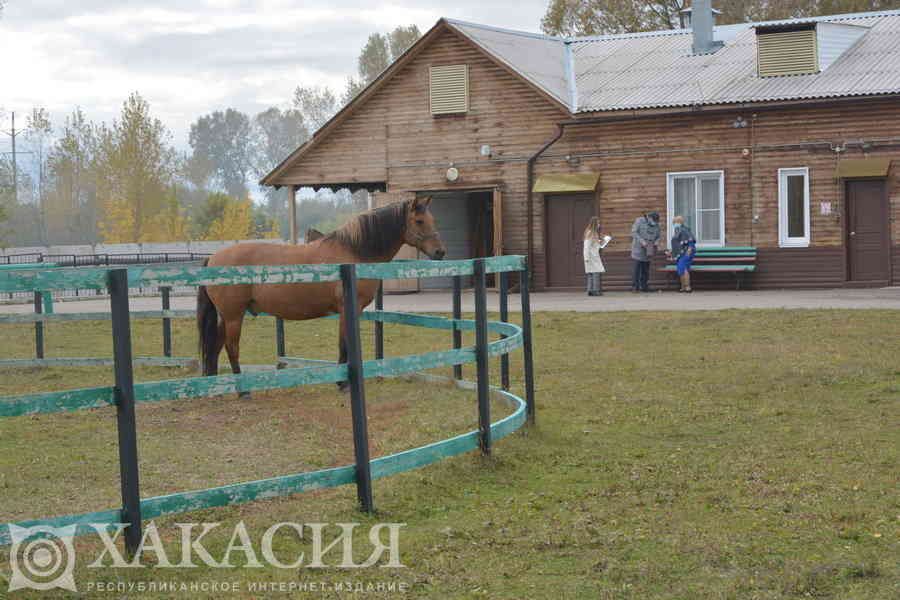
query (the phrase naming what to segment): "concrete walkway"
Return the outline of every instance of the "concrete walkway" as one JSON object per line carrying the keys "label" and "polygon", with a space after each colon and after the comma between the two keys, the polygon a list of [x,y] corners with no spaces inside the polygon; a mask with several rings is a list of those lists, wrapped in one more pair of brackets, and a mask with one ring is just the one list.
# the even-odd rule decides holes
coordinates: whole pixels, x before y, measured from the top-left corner
{"label": "concrete walkway", "polygon": [[[689,295],[670,292],[635,294],[628,292],[609,292],[601,297],[588,297],[585,293],[563,292],[532,293],[532,311],[566,311],[589,312],[646,310],[651,311],[688,310],[757,309],[900,309],[900,287],[893,288],[768,291],[699,291]],[[385,310],[407,312],[450,312],[452,305],[451,294],[442,292],[424,292],[415,294],[385,296]],[[55,312],[109,312],[109,303],[107,299],[58,301],[54,305]],[[130,306],[134,310],[160,310],[160,298],[131,298]],[[192,296],[172,296],[172,309],[194,310],[196,299]],[[25,313],[34,311],[30,304],[0,305],[0,313]],[[474,312],[472,291],[463,293],[463,312]],[[498,296],[496,292],[488,292],[488,309],[498,311]],[[520,297],[514,294],[510,296],[510,311],[520,310]]]}

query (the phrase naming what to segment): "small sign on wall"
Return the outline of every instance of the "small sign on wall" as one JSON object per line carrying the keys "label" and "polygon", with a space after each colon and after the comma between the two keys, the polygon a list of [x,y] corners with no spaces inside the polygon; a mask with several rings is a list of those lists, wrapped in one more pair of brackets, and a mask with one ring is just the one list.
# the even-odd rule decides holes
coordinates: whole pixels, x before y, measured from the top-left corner
{"label": "small sign on wall", "polygon": [[826,216],[832,214],[832,202],[820,202],[820,214]]}

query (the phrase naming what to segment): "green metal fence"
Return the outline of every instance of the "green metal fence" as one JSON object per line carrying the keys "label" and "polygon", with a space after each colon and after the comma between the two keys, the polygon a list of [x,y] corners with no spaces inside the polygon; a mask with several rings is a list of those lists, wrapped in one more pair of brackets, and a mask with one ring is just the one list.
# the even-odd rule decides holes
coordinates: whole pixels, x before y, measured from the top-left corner
{"label": "green metal fence", "polygon": [[[457,261],[396,261],[376,264],[233,267],[137,267],[125,269],[70,268],[0,271],[0,292],[69,289],[108,289],[110,297],[111,313],[42,314],[37,303],[35,314],[0,316],[0,324],[48,323],[100,318],[113,320],[114,358],[84,358],[80,364],[114,364],[115,386],[0,397],[0,418],[113,406],[117,408],[123,508],[0,525],[0,546],[12,543],[8,525],[62,527],[76,524],[76,535],[94,532],[97,525],[129,524],[123,535],[128,552],[136,551],[141,538],[141,520],[346,484],[355,483],[363,510],[373,510],[371,480],[432,463],[476,448],[490,454],[492,441],[513,432],[534,417],[534,390],[527,264],[521,255]],[[284,357],[283,327],[278,321],[278,355],[283,369],[235,374],[134,383],[132,367],[143,362],[181,364],[182,358],[135,358],[131,356],[130,323],[132,318],[182,318],[193,314],[169,310],[165,291],[162,311],[129,311],[128,287],[157,287],[318,282],[341,281],[347,298],[355,296],[357,279],[386,279],[454,276],[454,318],[384,311],[380,289],[375,309],[357,316],[354,302],[347,311],[348,363],[339,364]],[[350,382],[356,462],[351,465],[145,499],[140,499],[134,412],[136,404],[343,381]],[[369,458],[365,411],[364,380],[371,377],[393,376],[476,362],[479,381],[457,383],[478,390],[479,430],[374,460]],[[383,323],[447,330],[453,332],[453,349],[399,357],[383,357]],[[507,355],[520,347],[525,351],[525,399],[510,393]],[[519,272],[523,326],[506,322],[509,272]],[[498,273],[502,321],[487,322],[485,275]],[[475,320],[460,319],[460,277],[475,275]],[[376,322],[376,359],[362,362],[359,338],[359,320]],[[490,423],[489,394],[502,399],[514,408],[513,413],[496,423]],[[29,364],[73,364],[71,359],[44,359],[42,346],[38,359],[0,361],[0,369]],[[489,387],[488,358],[502,356],[501,388]],[[461,347],[460,331],[476,331],[476,346]],[[171,339],[163,343],[170,351]],[[489,342],[489,333],[498,338]]]}

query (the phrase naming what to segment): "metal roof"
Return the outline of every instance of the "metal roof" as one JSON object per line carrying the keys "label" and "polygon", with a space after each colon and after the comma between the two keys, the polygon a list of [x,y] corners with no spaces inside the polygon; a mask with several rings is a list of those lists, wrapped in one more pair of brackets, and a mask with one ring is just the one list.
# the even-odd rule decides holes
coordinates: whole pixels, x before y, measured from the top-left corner
{"label": "metal roof", "polygon": [[[714,54],[692,55],[692,30],[679,30],[589,37],[563,38],[509,30],[451,20],[446,21],[486,51],[568,107],[572,113],[766,101],[900,93],[900,10],[719,26],[715,28],[714,38],[726,44]],[[829,59],[816,74],[761,78],[757,74],[755,28],[796,25],[809,23],[828,23],[865,28],[863,35],[847,35],[848,28],[824,28],[819,37],[820,48],[828,47]]]}

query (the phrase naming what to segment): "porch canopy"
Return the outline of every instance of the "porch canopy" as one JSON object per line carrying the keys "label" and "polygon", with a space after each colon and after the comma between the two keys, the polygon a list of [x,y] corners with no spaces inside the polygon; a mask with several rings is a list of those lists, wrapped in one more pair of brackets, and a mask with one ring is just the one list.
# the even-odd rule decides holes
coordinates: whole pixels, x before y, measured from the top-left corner
{"label": "porch canopy", "polygon": [[846,159],[839,161],[834,174],[834,179],[849,178],[859,178],[870,177],[874,178],[887,176],[890,168],[891,162],[891,158],[864,158],[862,159]]}
{"label": "porch canopy", "polygon": [[592,192],[596,190],[600,177],[599,173],[579,173],[575,174],[553,174],[543,175],[537,178],[532,191],[536,193],[555,193],[578,192]]}
{"label": "porch canopy", "polygon": [[297,215],[296,194],[299,189],[307,187],[312,189],[317,192],[321,189],[330,189],[333,193],[341,189],[347,189],[352,193],[364,189],[370,193],[377,192],[385,192],[387,188],[385,181],[365,182],[353,181],[355,182],[329,183],[272,184],[277,190],[283,185],[288,185],[290,190],[288,205],[289,215],[289,242],[296,245],[299,240],[299,233],[297,229]]}

